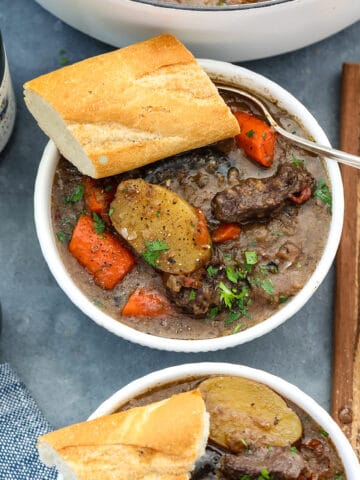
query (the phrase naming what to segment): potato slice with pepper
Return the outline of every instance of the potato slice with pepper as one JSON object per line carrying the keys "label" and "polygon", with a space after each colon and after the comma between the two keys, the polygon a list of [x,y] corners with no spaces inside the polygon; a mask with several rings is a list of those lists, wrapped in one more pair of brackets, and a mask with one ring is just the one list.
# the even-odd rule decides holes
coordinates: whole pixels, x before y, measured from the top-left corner
{"label": "potato slice with pepper", "polygon": [[210,414],[210,438],[218,444],[225,447],[234,452],[238,452],[251,445],[258,446],[290,446],[302,436],[302,424],[295,412],[289,408],[281,397],[267,386],[244,378],[228,376],[224,377],[211,377],[200,384],[200,390],[205,401],[207,410]]}
{"label": "potato slice with pepper", "polygon": [[208,262],[211,255],[211,241],[205,218],[201,210],[195,208],[174,192],[162,186],[151,184],[141,179],[135,179],[122,181],[118,186],[115,198],[111,205],[111,219],[115,228],[148,263],[162,271],[174,274],[190,273]]}

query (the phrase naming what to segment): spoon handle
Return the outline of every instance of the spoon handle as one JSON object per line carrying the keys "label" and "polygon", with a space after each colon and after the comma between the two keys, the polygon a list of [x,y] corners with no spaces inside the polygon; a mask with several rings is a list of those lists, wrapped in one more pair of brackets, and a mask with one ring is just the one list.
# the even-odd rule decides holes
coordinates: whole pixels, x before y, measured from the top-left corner
{"label": "spoon handle", "polygon": [[356,168],[360,168],[360,157],[356,155],[351,154],[329,147],[321,145],[311,141],[288,132],[278,125],[273,125],[273,128],[281,135],[297,145],[302,147],[308,151],[318,154],[323,155],[328,158],[335,160],[339,162]]}

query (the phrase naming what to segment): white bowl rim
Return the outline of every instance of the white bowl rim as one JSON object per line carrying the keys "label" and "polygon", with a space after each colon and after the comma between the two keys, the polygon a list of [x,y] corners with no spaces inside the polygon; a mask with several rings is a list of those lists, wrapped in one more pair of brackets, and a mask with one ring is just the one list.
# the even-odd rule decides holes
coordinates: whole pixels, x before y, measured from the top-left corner
{"label": "white bowl rim", "polygon": [[344,433],[324,408],[308,395],[294,385],[279,377],[264,371],[246,366],[229,363],[206,362],[177,365],[153,372],[131,382],[116,392],[106,400],[90,415],[89,420],[112,413],[132,398],[143,393],[152,388],[193,376],[198,376],[219,374],[239,376],[265,384],[285,398],[297,405],[314,419],[329,435],[344,465],[347,480],[360,480],[360,467],[357,457]]}
{"label": "white bowl rim", "polygon": [[260,0],[256,3],[250,3],[234,5],[212,6],[201,6],[181,4],[175,4],[165,3],[168,0],[162,0],[165,2],[160,4],[157,0],[130,0],[136,3],[145,4],[154,7],[164,8],[178,10],[184,10],[200,12],[204,11],[209,12],[220,11],[224,12],[238,10],[250,10],[256,8],[261,8],[275,6],[294,1],[295,0]]}
{"label": "white bowl rim", "polygon": [[[313,273],[302,289],[286,304],[267,319],[241,332],[227,336],[197,340],[184,340],[157,336],[141,332],[118,321],[103,312],[91,302],[74,282],[66,270],[58,252],[51,220],[51,191],[53,178],[60,153],[50,140],[44,150],[35,181],[34,204],[34,213],[36,230],[43,255],[58,284],[76,306],[86,315],[102,327],[123,338],[141,345],[162,350],[184,352],[215,351],[245,343],[266,334],[293,316],[310,298],[324,279],[333,262],[341,236],[344,208],[343,188],[340,171],[337,163],[331,160],[325,160],[329,178],[331,183],[333,199],[332,216],[328,237],[322,256]],[[299,119],[301,123],[320,144],[331,146],[324,132],[313,116],[299,101],[283,88],[265,77],[249,70],[226,62],[204,59],[200,59],[199,63],[210,76],[224,78],[242,83],[247,82],[252,85],[252,90],[261,89],[277,100],[280,106]]]}

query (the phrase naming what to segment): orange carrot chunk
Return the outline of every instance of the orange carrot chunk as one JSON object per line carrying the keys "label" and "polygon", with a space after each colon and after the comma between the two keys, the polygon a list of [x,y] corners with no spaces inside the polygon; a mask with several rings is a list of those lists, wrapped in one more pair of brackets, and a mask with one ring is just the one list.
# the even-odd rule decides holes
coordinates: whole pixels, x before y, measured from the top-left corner
{"label": "orange carrot chunk", "polygon": [[274,131],[267,123],[253,115],[243,112],[235,112],[234,114],[239,124],[241,131],[241,133],[235,137],[238,146],[244,150],[245,154],[258,163],[265,167],[269,167],[272,165],[274,158],[275,140],[276,136]]}
{"label": "orange carrot chunk", "polygon": [[155,290],[148,290],[141,288],[137,288],[130,296],[121,313],[122,316],[133,316],[137,317],[146,316],[154,317],[168,314],[171,310],[170,305],[166,298],[165,298]]}
{"label": "orange carrot chunk", "polygon": [[115,286],[133,267],[135,263],[135,259],[133,255],[115,236],[108,232],[104,232],[100,234],[95,231],[94,221],[89,215],[79,216],[78,221],[74,229],[71,240],[68,247],[70,252],[78,261],[83,266],[93,275],[95,283],[101,287],[108,290],[112,290]]}
{"label": "orange carrot chunk", "polygon": [[211,239],[207,224],[206,218],[203,212],[200,208],[195,208],[195,213],[197,217],[197,221],[195,237],[195,241],[197,245],[206,247],[210,247],[211,241]]}
{"label": "orange carrot chunk", "polygon": [[89,177],[85,176],[82,179],[82,183],[84,186],[84,198],[85,204],[87,208],[90,212],[94,212],[101,216],[107,223],[110,223],[108,214],[111,203],[114,197],[116,192],[116,188],[110,184],[104,187],[100,187],[95,180]]}
{"label": "orange carrot chunk", "polygon": [[222,224],[218,227],[212,232],[212,239],[214,243],[219,243],[238,238],[240,234],[241,230],[240,226],[237,224],[232,224],[234,223],[230,224]]}

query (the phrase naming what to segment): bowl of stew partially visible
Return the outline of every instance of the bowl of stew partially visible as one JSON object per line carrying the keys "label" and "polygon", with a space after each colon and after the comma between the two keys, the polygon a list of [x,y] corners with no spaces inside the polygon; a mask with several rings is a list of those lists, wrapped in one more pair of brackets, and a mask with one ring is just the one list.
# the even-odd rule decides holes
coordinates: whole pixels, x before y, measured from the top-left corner
{"label": "bowl of stew partially visible", "polygon": [[170,32],[184,42],[196,56],[231,61],[243,61],[272,56],[307,46],[339,31],[360,19],[360,2],[352,0],[181,0],[63,0],[35,0],[42,6],[67,23],[83,32],[114,46],[121,47],[163,32]]}
{"label": "bowl of stew partially visible", "polygon": [[210,417],[210,432],[205,454],[197,462],[190,478],[196,480],[211,478],[237,479],[275,479],[280,478],[290,480],[312,478],[327,480],[359,480],[360,467],[356,456],[344,434],[329,414],[310,397],[295,386],[278,377],[260,370],[234,364],[216,363],[195,363],[176,366],[157,371],[132,382],[115,393],[98,407],[89,420],[162,400],[182,392],[199,389]]}
{"label": "bowl of stew partially visible", "polygon": [[[294,315],[310,298],[324,279],[333,261],[340,239],[343,220],[343,190],[340,172],[336,162],[318,158],[276,136],[275,141],[275,160],[272,167],[265,168],[252,160],[245,149],[259,124],[268,129],[256,107],[243,98],[231,93],[225,93],[224,98],[236,116],[255,119],[255,123],[243,127],[243,149],[232,139],[172,157],[124,174],[95,181],[83,176],[61,156],[51,141],[45,149],[38,171],[35,189],[35,220],[37,233],[43,254],[57,282],[74,304],[98,324],[117,335],[139,344],[159,349],[189,352],[218,350],[244,343],[267,333]],[[142,256],[136,256],[130,272],[114,288],[105,290],[94,282],[94,277],[68,252],[75,225],[88,208],[87,197],[92,198],[96,192],[111,201],[120,183],[123,203],[133,182],[150,183],[167,189],[202,211],[211,233],[212,249],[207,264],[190,275],[164,275],[156,268],[158,260],[167,249],[161,242],[149,242]],[[326,135],[311,114],[288,92],[268,79],[241,67],[211,60],[199,62],[213,81],[245,89],[262,98],[282,126],[325,145],[330,145]],[[245,198],[246,210],[234,221],[232,208],[223,192],[230,192],[238,198]],[[117,206],[114,202],[107,207],[108,229],[118,236],[111,224],[111,215]],[[303,185],[300,192],[287,191],[295,176]],[[98,214],[93,214],[95,230],[105,225]],[[261,194],[262,189],[270,193],[271,209],[266,198]],[[133,240],[121,231],[124,242]],[[267,130],[262,136],[271,135]]]}

